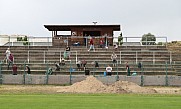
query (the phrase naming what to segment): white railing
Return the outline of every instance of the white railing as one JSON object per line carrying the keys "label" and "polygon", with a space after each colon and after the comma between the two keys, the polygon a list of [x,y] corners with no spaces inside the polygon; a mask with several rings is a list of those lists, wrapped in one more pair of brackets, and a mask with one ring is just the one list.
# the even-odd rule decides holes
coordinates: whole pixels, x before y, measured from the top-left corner
{"label": "white railing", "polygon": [[[138,62],[144,62],[149,61],[153,63],[151,64],[155,64],[156,62],[160,63],[158,62],[170,62],[168,63],[172,64],[172,52],[170,51],[120,51],[120,64],[121,64],[126,61],[130,60],[134,63],[138,64]],[[144,58],[144,55],[148,55],[146,56]],[[130,57],[128,56],[131,55]],[[133,59],[130,59],[131,58]],[[161,59],[162,58],[164,59]]]}
{"label": "white railing", "polygon": [[[162,42],[162,44],[167,44],[167,37],[155,37],[156,39],[156,41],[141,41],[142,37],[123,37],[123,45],[127,43],[129,44],[125,45],[126,46],[131,46],[135,44],[133,43],[136,43],[140,45],[141,46],[145,46],[141,44],[144,42],[146,43],[146,47],[147,45],[148,47],[147,43],[151,42],[155,42],[157,46],[159,42]],[[20,35],[14,35],[10,36],[4,35],[5,36],[1,35],[0,36],[0,46],[24,46],[23,41],[17,41],[17,38],[20,37],[24,38],[26,36]],[[52,43],[52,37],[39,37],[27,36],[28,40],[27,43],[28,41],[30,45],[26,45],[29,46],[50,46],[54,45]],[[92,37],[96,39],[99,38],[103,38],[104,40],[105,45],[109,44],[107,39],[112,38],[113,38],[113,43],[117,43],[118,41],[118,37],[106,36],[106,39],[105,36],[90,36]],[[85,37],[81,36],[71,36],[71,38],[84,38],[86,39],[84,43],[85,43],[85,44],[87,48],[88,43],[88,39],[91,37],[89,36]],[[66,43],[68,46],[70,42],[68,40],[68,36],[67,39],[65,43]],[[60,37],[65,37],[63,36],[57,36]]]}
{"label": "white railing", "polygon": [[[36,61],[38,63],[44,63],[44,65],[47,61],[51,62],[55,61],[54,62],[56,61],[57,63],[58,61],[61,62],[61,59],[63,56],[64,51],[29,51],[28,49],[27,56],[27,63],[32,63],[30,62]],[[73,61],[77,62],[78,58],[77,53],[77,51],[71,51],[69,52],[71,57],[75,56],[74,57],[76,58],[73,58],[72,62]],[[54,57],[52,56],[58,57],[60,58],[55,58],[58,60],[49,59],[52,57]],[[70,61],[71,59],[67,60],[64,61]]]}

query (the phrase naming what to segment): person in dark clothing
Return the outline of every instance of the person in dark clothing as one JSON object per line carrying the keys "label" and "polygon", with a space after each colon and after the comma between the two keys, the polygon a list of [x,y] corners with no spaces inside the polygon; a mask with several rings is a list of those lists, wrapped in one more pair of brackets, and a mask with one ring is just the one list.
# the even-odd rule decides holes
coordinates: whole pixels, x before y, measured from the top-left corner
{"label": "person in dark clothing", "polygon": [[140,61],[138,64],[138,69],[141,75],[142,71],[142,65]]}
{"label": "person in dark clothing", "polygon": [[13,72],[13,75],[17,75],[17,66],[14,64],[12,68]]}
{"label": "person in dark clothing", "polygon": [[26,72],[27,74],[31,74],[31,71],[29,66],[27,64],[26,67]]}
{"label": "person in dark clothing", "polygon": [[130,69],[129,64],[128,66],[128,62],[126,62],[126,66],[127,76],[131,76]]}
{"label": "person in dark clothing", "polygon": [[87,62],[84,60],[83,59],[81,63],[84,69],[85,70]]}
{"label": "person in dark clothing", "polygon": [[68,45],[66,48],[66,51],[70,51],[70,47]]}
{"label": "person in dark clothing", "polygon": [[8,61],[8,69],[9,71],[9,66],[13,64],[13,60],[14,58],[12,54],[10,54]]}
{"label": "person in dark clothing", "polygon": [[56,62],[55,63],[55,67],[56,67],[55,71],[60,71],[60,64]]}
{"label": "person in dark clothing", "polygon": [[99,65],[97,61],[95,61],[95,68],[99,68]]}

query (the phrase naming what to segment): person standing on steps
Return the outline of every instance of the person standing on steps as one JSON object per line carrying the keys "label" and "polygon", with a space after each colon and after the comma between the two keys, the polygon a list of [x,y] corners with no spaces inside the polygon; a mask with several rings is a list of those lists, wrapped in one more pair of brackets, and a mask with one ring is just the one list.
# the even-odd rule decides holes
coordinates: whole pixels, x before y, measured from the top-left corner
{"label": "person standing on steps", "polygon": [[93,38],[91,36],[90,38],[90,42],[89,40],[90,47],[88,51],[92,50],[95,51]]}
{"label": "person standing on steps", "polygon": [[111,59],[113,63],[113,67],[115,67],[117,62],[117,59],[116,61],[117,56],[114,51],[112,55],[111,54]]}
{"label": "person standing on steps", "polygon": [[4,60],[3,61],[6,59],[6,64],[8,62],[10,54],[11,54],[10,48],[7,48],[6,53],[5,51],[6,56]]}

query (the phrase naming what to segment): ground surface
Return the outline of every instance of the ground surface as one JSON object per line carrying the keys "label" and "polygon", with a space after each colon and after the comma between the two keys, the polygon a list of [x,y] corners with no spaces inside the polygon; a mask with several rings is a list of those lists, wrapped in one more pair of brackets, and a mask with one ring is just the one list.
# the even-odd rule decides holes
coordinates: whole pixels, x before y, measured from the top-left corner
{"label": "ground surface", "polygon": [[134,83],[125,81],[118,81],[115,83],[111,85],[106,85],[101,82],[92,76],[88,77],[84,80],[80,82],[78,82],[70,86],[64,86],[46,85],[1,85],[0,88],[0,94],[9,94],[28,93],[32,94],[37,93],[47,93],[51,94],[62,93],[101,93],[127,93],[146,94],[181,94],[181,87],[141,87],[138,85]]}

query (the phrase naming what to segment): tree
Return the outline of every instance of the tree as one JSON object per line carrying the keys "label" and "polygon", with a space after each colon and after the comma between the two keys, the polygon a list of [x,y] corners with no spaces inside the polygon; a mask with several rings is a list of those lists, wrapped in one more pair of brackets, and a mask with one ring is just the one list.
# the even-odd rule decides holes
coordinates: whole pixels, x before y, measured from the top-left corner
{"label": "tree", "polygon": [[155,45],[156,43],[155,44],[156,40],[156,37],[150,33],[146,34],[145,33],[142,37],[141,42],[142,40],[142,45]]}
{"label": "tree", "polygon": [[123,39],[122,34],[121,32],[119,36],[118,35],[118,40],[119,46],[123,44],[123,40],[122,42]]}
{"label": "tree", "polygon": [[28,41],[28,37],[26,35],[23,39],[23,37],[17,37],[17,41],[22,41],[23,43],[23,45],[30,45],[30,43]]}

